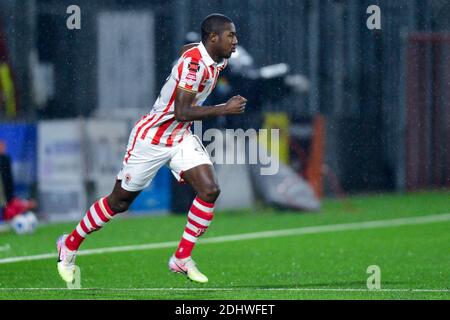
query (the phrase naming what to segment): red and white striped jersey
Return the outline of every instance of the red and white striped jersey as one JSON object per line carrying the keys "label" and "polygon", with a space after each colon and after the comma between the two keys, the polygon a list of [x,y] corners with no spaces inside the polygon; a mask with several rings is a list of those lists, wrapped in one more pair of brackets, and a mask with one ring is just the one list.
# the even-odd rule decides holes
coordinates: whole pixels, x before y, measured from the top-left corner
{"label": "red and white striped jersey", "polygon": [[174,113],[176,91],[177,87],[197,94],[193,104],[201,106],[215,87],[219,74],[226,66],[227,60],[217,63],[210,57],[204,45],[200,44],[188,50],[182,55],[174,66],[161,91],[150,113],[141,118],[135,126],[139,126],[136,131],[135,139],[139,137],[145,139],[146,137],[151,138],[151,143],[160,145],[171,146],[175,145],[181,142],[185,136],[191,134],[190,128],[193,122],[185,122],[183,123],[176,121]]}

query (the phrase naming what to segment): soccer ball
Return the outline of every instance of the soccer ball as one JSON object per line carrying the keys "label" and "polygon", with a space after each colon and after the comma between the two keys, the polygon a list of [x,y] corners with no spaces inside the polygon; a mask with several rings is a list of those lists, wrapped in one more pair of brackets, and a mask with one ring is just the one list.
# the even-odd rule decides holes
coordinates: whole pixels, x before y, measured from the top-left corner
{"label": "soccer ball", "polygon": [[38,221],[36,215],[31,211],[26,212],[26,213],[18,215],[13,218],[11,222],[11,226],[16,233],[20,235],[33,233],[35,230],[37,226]]}
{"label": "soccer ball", "polygon": [[27,218],[28,222],[28,231],[29,233],[33,233],[35,230],[38,224],[38,220],[36,216],[33,211],[29,211],[25,213],[25,217]]}

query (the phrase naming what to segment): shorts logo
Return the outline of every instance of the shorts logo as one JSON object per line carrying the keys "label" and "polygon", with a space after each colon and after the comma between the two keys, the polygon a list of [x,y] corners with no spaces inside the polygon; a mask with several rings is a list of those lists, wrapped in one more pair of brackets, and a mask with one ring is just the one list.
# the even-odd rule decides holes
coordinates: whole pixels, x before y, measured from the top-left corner
{"label": "shorts logo", "polygon": [[128,184],[130,183],[131,179],[131,177],[129,173],[128,172],[125,176],[125,184],[129,185]]}

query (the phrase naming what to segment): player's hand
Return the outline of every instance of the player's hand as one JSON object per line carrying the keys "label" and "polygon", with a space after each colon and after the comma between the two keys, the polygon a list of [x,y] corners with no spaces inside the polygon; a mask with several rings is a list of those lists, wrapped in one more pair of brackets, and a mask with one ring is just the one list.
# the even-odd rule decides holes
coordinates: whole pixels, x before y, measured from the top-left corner
{"label": "player's hand", "polygon": [[240,114],[245,112],[245,108],[247,100],[247,99],[239,95],[238,96],[234,96],[228,100],[226,104],[225,105],[225,114]]}

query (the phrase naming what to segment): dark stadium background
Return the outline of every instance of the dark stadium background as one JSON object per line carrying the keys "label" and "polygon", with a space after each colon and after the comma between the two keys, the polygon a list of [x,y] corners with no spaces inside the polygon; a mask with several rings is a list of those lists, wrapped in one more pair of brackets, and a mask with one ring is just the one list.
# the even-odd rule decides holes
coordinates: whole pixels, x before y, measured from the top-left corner
{"label": "dark stadium background", "polygon": [[[13,0],[0,0],[0,141],[6,139],[13,158],[12,166],[17,196],[37,199],[39,225],[33,235],[18,236],[0,218],[0,299],[377,299],[449,299],[450,139],[450,0]],[[261,128],[267,113],[282,113],[290,124],[281,130],[288,153],[291,176],[319,184],[322,191],[321,208],[311,213],[262,200],[261,189],[252,204],[233,211],[234,200],[226,201],[196,254],[196,260],[211,276],[208,286],[200,287],[168,274],[166,261],[185,224],[186,213],[194,195],[189,187],[176,184],[169,171],[161,172],[151,190],[143,193],[137,206],[149,207],[144,201],[166,201],[170,195],[170,206],[165,205],[163,214],[126,214],[87,241],[86,250],[77,261],[83,271],[83,291],[69,291],[56,274],[54,243],[58,236],[71,230],[96,198],[98,190],[111,190],[127,142],[122,135],[114,142],[98,139],[94,145],[70,144],[60,147],[65,151],[82,148],[80,159],[64,159],[83,173],[55,186],[41,177],[39,158],[52,150],[37,151],[36,135],[40,125],[58,121],[61,126],[51,132],[54,137],[72,132],[83,137],[87,132],[63,126],[70,122],[85,128],[98,118],[125,121],[121,127],[102,127],[101,132],[114,136],[126,126],[126,138],[136,120],[149,111],[183,44],[189,42],[188,32],[199,32],[201,20],[214,11],[230,16],[236,25],[239,43],[254,60],[253,70],[245,74],[243,69],[232,74],[229,67],[224,73],[232,91],[225,94],[216,88],[210,99],[213,103],[226,102],[227,96],[241,93],[249,98],[244,116],[205,121],[204,128]],[[151,14],[154,29],[143,37],[153,51],[147,101],[131,111],[126,104],[135,97],[124,93],[121,106],[102,109],[99,50],[103,41],[99,31],[99,16],[106,12]],[[223,167],[221,198],[245,196],[251,188],[237,167]],[[278,63],[289,67],[284,76],[265,81],[252,78],[252,71]],[[382,290],[375,293],[366,288],[366,267],[379,264],[382,271]],[[70,4],[81,7],[81,30],[69,30],[66,25]],[[369,29],[367,7],[377,5],[381,11],[381,29]],[[38,81],[34,74],[36,66],[53,68],[53,80]],[[300,76],[302,87],[296,91],[285,82],[290,75]],[[50,83],[54,91],[44,99],[38,95],[44,83]],[[59,219],[65,223],[45,223],[50,212]],[[94,166],[104,160],[95,175],[83,175]],[[14,95],[6,99],[9,90],[13,83]],[[254,188],[272,183],[254,182]],[[301,192],[292,197],[299,200]]]}
{"label": "dark stadium background", "polygon": [[[66,9],[74,1],[29,0],[25,1],[1,1],[0,6],[0,17],[6,34],[17,84],[20,106],[17,117],[9,119],[2,116],[2,121],[37,121],[41,119],[89,117],[97,108],[96,59],[96,15],[102,10],[152,10],[155,18],[155,47],[157,51],[154,93],[158,90],[168,73],[172,62],[189,31],[198,31],[202,18],[212,12],[221,12],[233,18],[239,31],[239,41],[253,57],[257,66],[286,62],[293,72],[303,74],[311,81],[311,91],[306,95],[285,97],[274,103],[250,106],[259,111],[276,109],[289,112],[293,119],[313,116],[319,112],[326,117],[327,131],[326,161],[336,174],[346,191],[399,190],[449,186],[449,159],[448,155],[449,125],[448,71],[448,35],[446,41],[418,40],[418,32],[425,38],[427,34],[448,32],[450,25],[448,1],[437,0],[423,1],[419,0],[379,1],[372,0],[324,1],[309,0],[301,1],[238,1],[234,0],[220,1],[169,0],[159,1],[117,0],[75,1],[82,9],[82,30],[72,31],[66,28]],[[38,51],[40,61],[54,63],[56,70],[56,90],[54,99],[39,109],[32,103],[28,70],[29,53],[35,47]],[[368,30],[365,26],[368,15],[365,8],[377,3],[382,9],[382,30]],[[423,91],[422,96],[414,101],[406,101],[406,92],[416,89]],[[420,74],[418,87],[408,88],[407,69],[411,78]],[[418,165],[409,168],[408,161]],[[238,92],[240,84],[233,84]],[[436,88],[438,81],[443,88]]]}

